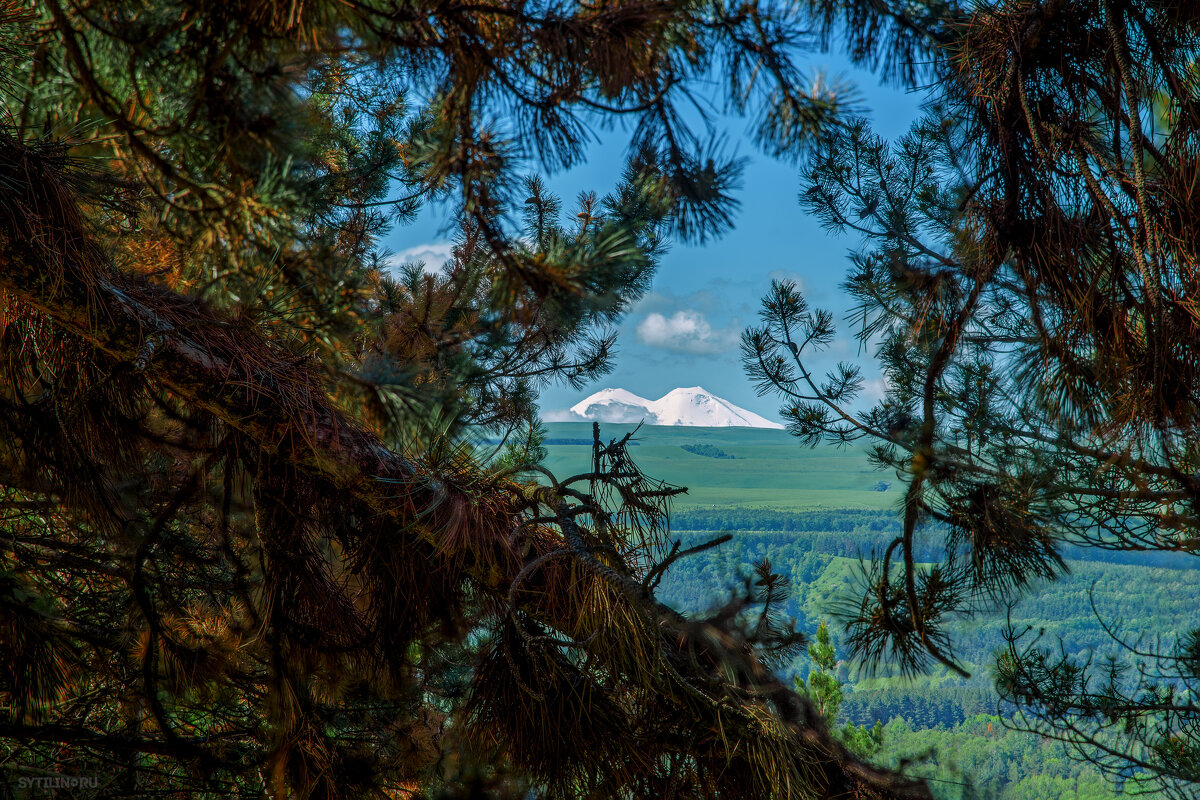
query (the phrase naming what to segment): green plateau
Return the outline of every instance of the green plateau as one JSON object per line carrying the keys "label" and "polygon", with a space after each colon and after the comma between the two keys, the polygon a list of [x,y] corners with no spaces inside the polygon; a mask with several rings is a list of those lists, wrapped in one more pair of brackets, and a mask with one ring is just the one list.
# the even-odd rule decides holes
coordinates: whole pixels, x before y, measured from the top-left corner
{"label": "green plateau", "polygon": [[[633,439],[638,445],[630,450],[637,464],[647,475],[689,489],[673,505],[679,510],[739,507],[797,511],[816,509],[891,509],[901,501],[895,475],[873,469],[862,446],[805,448],[784,430],[747,428],[711,428],[676,426],[638,426],[630,424],[601,424],[601,438],[606,442],[637,429]],[[565,476],[587,471],[590,461],[591,423],[547,423],[548,455],[543,464],[558,476]],[[705,445],[718,449],[732,458],[720,459],[688,451],[685,447]],[[881,482],[891,489],[879,492]]]}

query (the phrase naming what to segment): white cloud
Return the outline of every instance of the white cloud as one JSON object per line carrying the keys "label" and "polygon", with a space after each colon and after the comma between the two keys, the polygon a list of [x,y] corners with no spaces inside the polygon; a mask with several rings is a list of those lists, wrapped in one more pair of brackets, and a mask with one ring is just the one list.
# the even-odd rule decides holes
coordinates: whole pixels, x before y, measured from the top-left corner
{"label": "white cloud", "polygon": [[453,244],[449,242],[431,242],[414,246],[406,249],[389,257],[386,262],[389,268],[395,270],[408,263],[423,262],[425,273],[440,274],[442,265],[452,257]]}
{"label": "white cloud", "polygon": [[870,407],[882,400],[889,387],[888,383],[885,377],[881,375],[881,377],[864,380],[862,386],[862,391],[858,398],[859,404],[865,407]]}
{"label": "white cloud", "polygon": [[568,408],[563,409],[555,409],[547,411],[543,411],[540,415],[541,421],[546,422],[572,422],[587,421],[586,418],[572,411]]}
{"label": "white cloud", "polygon": [[669,318],[657,312],[647,315],[637,326],[637,339],[646,345],[673,351],[697,354],[714,354],[729,351],[736,346],[739,336],[736,325],[720,329],[713,327],[701,312],[691,309],[675,311]]}

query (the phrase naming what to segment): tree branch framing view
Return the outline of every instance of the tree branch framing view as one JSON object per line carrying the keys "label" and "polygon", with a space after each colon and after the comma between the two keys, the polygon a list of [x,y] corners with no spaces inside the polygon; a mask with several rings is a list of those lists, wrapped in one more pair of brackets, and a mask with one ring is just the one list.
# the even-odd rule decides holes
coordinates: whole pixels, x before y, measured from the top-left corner
{"label": "tree branch framing view", "polygon": [[[856,596],[841,599],[841,645],[860,668],[963,673],[950,622],[992,614],[1065,569],[1064,548],[1193,554],[1200,550],[1195,216],[1197,15],[1173,4],[1078,2],[961,6],[951,3],[503,2],[0,0],[0,680],[0,793],[31,798],[52,785],[86,797],[509,798],[944,798],[946,789],[878,756],[883,728],[834,724],[843,700],[831,627],[816,628],[807,683],[782,671],[810,643],[785,613],[789,579],[762,558],[708,611],[681,613],[659,591],[678,566],[728,544],[731,533],[672,540],[670,504],[685,491],[639,469],[629,435],[608,439],[594,426],[589,468],[571,476],[548,470],[537,392],[555,384],[582,388],[614,367],[617,322],[643,297],[670,242],[707,243],[733,227],[741,163],[687,109],[712,104],[746,119],[762,153],[802,165],[802,206],[833,230],[863,237],[848,278],[860,337],[884,370],[884,399],[864,411],[857,367],[817,378],[805,364],[835,336],[832,313],[812,310],[794,282],[775,282],[742,345],[746,370],[804,443],[870,441],[873,461],[902,482],[897,534],[859,570]],[[1101,665],[1014,628],[992,669],[1010,724],[1063,742],[1122,786],[1192,798],[1200,781],[1199,631],[1162,632],[1154,648],[1125,638],[1125,659]],[[848,95],[802,66],[819,47],[840,49],[901,85],[928,87],[923,120],[894,144],[875,136]],[[392,265],[380,238],[435,202],[453,209],[454,248],[440,269]],[[581,163],[594,129],[622,131],[627,161],[566,211],[540,175]],[[743,456],[695,442],[708,470],[737,469]]]}

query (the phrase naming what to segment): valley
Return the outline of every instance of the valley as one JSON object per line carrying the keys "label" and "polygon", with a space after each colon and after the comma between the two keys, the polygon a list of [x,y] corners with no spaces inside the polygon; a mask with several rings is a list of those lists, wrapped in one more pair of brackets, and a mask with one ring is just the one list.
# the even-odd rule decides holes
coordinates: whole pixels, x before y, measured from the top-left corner
{"label": "valley", "polygon": [[[907,761],[914,772],[928,777],[939,800],[995,799],[1108,800],[1137,789],[1136,775],[1117,788],[1094,767],[1071,759],[1058,743],[1012,729],[1022,723],[1000,701],[993,685],[992,664],[1010,625],[1051,650],[1100,660],[1119,651],[1103,625],[1113,626],[1139,645],[1156,644],[1135,632],[1182,630],[1192,624],[1200,599],[1200,574],[1185,555],[1143,555],[1068,548],[1063,553],[1069,571],[1061,580],[1036,584],[1013,608],[958,621],[953,632],[957,654],[973,676],[962,680],[941,666],[911,678],[860,670],[846,659],[839,619],[862,591],[860,557],[881,551],[900,529],[896,511],[904,484],[893,474],[873,469],[863,448],[804,447],[782,430],[644,425],[630,453],[645,474],[690,489],[675,501],[671,534],[687,548],[725,531],[735,538],[720,548],[677,562],[660,587],[661,597],[684,612],[703,615],[741,590],[755,560],[766,559],[792,582],[786,611],[809,636],[826,619],[839,654],[837,673],[844,695],[839,722],[870,730],[878,723],[883,743],[875,757],[894,766]],[[588,469],[591,423],[549,423],[546,466],[560,476]],[[812,666],[803,652],[783,668],[784,674],[806,676]],[[940,543],[935,531],[921,544],[930,562],[940,556]],[[600,429],[605,441],[623,435],[635,426],[607,424]]]}

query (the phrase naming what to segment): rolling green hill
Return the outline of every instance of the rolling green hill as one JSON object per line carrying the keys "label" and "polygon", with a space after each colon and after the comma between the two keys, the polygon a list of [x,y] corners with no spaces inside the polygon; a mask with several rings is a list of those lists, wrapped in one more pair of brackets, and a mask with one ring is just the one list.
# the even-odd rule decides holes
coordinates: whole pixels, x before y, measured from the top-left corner
{"label": "rolling green hill", "polygon": [[[864,447],[807,449],[784,430],[746,428],[710,428],[671,426],[643,426],[638,432],[631,455],[646,475],[688,488],[688,493],[677,498],[675,506],[679,510],[719,507],[741,507],[799,510],[826,508],[888,509],[900,502],[895,475],[874,469],[867,461]],[[590,459],[591,423],[553,423],[547,424],[549,456],[544,463],[555,475],[566,476],[588,470]],[[603,424],[600,432],[605,441],[621,436],[633,429],[633,425]],[[706,444],[732,458],[712,457]],[[888,491],[877,491],[881,482],[892,486]],[[704,452],[689,452],[687,446]]]}

